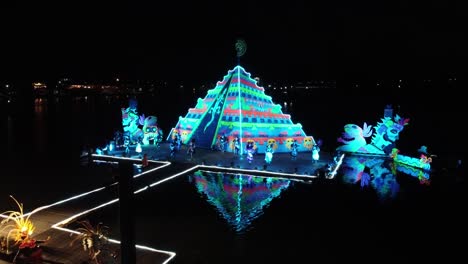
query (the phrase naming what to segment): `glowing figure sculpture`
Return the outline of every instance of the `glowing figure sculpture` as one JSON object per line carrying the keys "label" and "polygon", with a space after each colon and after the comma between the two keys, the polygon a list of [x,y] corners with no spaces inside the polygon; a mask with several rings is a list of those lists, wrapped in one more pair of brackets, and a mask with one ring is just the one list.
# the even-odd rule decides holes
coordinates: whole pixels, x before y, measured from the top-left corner
{"label": "glowing figure sculpture", "polygon": [[291,158],[292,160],[296,160],[298,152],[299,145],[297,143],[295,139],[294,139],[292,143],[290,144],[288,148],[290,148],[291,152],[290,155],[291,153]]}
{"label": "glowing figure sculpture", "polygon": [[144,116],[139,116],[137,112],[137,104],[136,100],[130,100],[128,108],[121,108],[122,120],[122,125],[124,133],[124,137],[127,137],[130,142],[130,144],[134,144],[140,141],[143,137],[143,132],[138,125],[144,120]]}
{"label": "glowing figure sculpture", "polygon": [[240,138],[236,137],[231,141],[230,146],[231,150],[233,150],[235,155],[239,155],[240,151],[240,144],[239,139]]}
{"label": "glowing figure sculpture", "polygon": [[265,162],[268,164],[270,164],[272,160],[274,151],[273,149],[273,145],[271,142],[269,145],[268,143],[265,153]]}
{"label": "glowing figure sculpture", "polygon": [[[250,73],[240,66],[235,66],[213,89],[209,89],[204,99],[199,98],[195,107],[189,109],[185,117],[180,117],[175,127],[171,130],[171,134],[184,134],[183,143],[187,143],[194,137],[199,148],[212,148],[216,143],[216,139],[223,134],[228,138],[227,142],[232,142],[234,138],[238,137],[240,141],[240,151],[245,150],[246,143],[250,140],[255,141],[256,153],[264,153],[268,142],[273,142],[275,152],[290,152],[287,145],[286,139],[296,139],[299,145],[298,151],[309,151],[315,142],[312,136],[306,136],[300,124],[293,124],[290,115],[283,114],[280,105],[274,104],[271,97],[266,95],[264,88],[257,85],[257,81],[251,78]],[[227,147],[227,151],[234,151],[234,148]]]}
{"label": "glowing figure sculpture", "polygon": [[254,145],[253,142],[248,142],[246,146],[247,158],[247,159],[250,164],[253,160],[254,149]]}
{"label": "glowing figure sculpture", "polygon": [[320,149],[318,145],[316,143],[312,149],[312,158],[314,162],[317,162],[319,159],[319,153]]}
{"label": "glowing figure sculpture", "polygon": [[206,199],[213,205],[214,205],[221,214],[235,231],[240,233],[245,232],[255,219],[262,215],[264,210],[273,199],[280,196],[281,192],[287,189],[290,185],[290,181],[285,179],[271,178],[265,178],[248,175],[215,173],[211,172],[197,171],[194,175],[194,183],[199,193],[206,195]]}
{"label": "glowing figure sculpture", "polygon": [[[338,147],[337,150],[346,152],[366,154],[389,155],[395,146],[395,143],[398,139],[400,133],[410,120],[402,118],[398,115],[393,118],[388,116],[381,119],[381,121],[374,127],[375,133],[372,133],[372,126],[367,126],[366,122],[362,128],[354,124],[349,124],[345,125],[343,135],[337,140],[344,145]],[[372,136],[371,142],[368,144],[365,138]]]}
{"label": "glowing figure sculpture", "polygon": [[141,153],[142,151],[142,147],[140,143],[137,143],[135,150],[137,153]]}
{"label": "glowing figure sculpture", "polygon": [[[421,157],[411,157],[400,154],[395,143],[398,139],[400,133],[408,123],[410,119],[405,119],[396,114],[392,120],[393,110],[391,106],[387,106],[384,112],[384,118],[374,127],[375,133],[372,133],[372,126],[368,126],[365,122],[363,128],[353,124],[348,124],[344,127],[344,131],[338,141],[344,145],[338,147],[337,150],[357,154],[370,154],[386,156],[398,163],[429,171],[431,168],[432,157],[436,155],[427,155],[427,146],[422,146],[420,150],[417,150],[421,153]],[[371,142],[368,144],[365,138],[369,137],[372,136]]]}
{"label": "glowing figure sculpture", "polygon": [[159,134],[161,132],[157,125],[157,117],[155,116],[149,116],[144,119],[143,124],[143,136],[142,143],[145,145],[154,144],[156,145],[161,142],[159,142],[160,137]]}

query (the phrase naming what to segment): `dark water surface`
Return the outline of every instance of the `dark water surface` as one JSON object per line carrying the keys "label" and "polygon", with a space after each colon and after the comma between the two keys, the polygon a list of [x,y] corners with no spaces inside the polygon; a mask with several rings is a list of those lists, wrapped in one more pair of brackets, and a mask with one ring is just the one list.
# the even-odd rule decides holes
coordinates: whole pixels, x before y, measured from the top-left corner
{"label": "dark water surface", "polygon": [[[463,247],[457,240],[466,234],[465,218],[461,213],[462,205],[460,193],[445,194],[439,181],[433,186],[421,183],[418,179],[405,174],[386,175],[385,183],[379,183],[379,176],[372,179],[373,184],[363,187],[359,183],[353,184],[342,176],[334,180],[305,183],[275,178],[266,179],[249,175],[214,173],[199,171],[193,174],[182,176],[138,194],[135,198],[139,208],[134,210],[136,238],[138,244],[177,252],[174,263],[311,263],[315,262],[338,263],[345,261],[374,263],[376,258],[381,262],[418,262],[438,258],[451,261],[459,257]],[[102,221],[108,225],[115,238],[119,239],[119,203],[91,213],[86,218],[92,222]]]}

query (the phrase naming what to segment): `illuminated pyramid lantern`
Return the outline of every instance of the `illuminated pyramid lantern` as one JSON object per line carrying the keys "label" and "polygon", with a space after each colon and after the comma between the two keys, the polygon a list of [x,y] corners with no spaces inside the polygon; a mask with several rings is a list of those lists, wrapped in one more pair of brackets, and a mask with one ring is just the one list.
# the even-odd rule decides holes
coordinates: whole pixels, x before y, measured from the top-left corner
{"label": "illuminated pyramid lantern", "polygon": [[228,174],[200,171],[194,172],[194,183],[199,193],[205,195],[208,202],[216,207],[217,210],[233,229],[237,232],[242,232],[247,231],[254,220],[261,216],[272,200],[280,196],[280,194],[290,186],[290,181],[286,179],[274,178],[265,178],[248,175],[235,174]]}
{"label": "illuminated pyramid lantern", "polygon": [[198,148],[210,148],[214,146],[218,138],[223,134],[230,141],[226,151],[233,151],[234,147],[232,143],[235,138],[239,137],[242,151],[247,141],[253,141],[258,153],[263,153],[268,143],[272,143],[275,152],[289,152],[291,143],[296,140],[299,145],[299,151],[311,150],[315,142],[312,136],[306,136],[300,123],[294,125],[289,114],[283,114],[279,104],[274,104],[271,97],[265,94],[264,88],[257,85],[257,81],[241,66],[237,66],[230,70],[216,86],[208,91],[204,99],[199,98],[195,108],[190,108],[185,117],[180,117],[178,123],[172,130],[170,136],[174,137],[177,132],[185,144],[194,138]]}

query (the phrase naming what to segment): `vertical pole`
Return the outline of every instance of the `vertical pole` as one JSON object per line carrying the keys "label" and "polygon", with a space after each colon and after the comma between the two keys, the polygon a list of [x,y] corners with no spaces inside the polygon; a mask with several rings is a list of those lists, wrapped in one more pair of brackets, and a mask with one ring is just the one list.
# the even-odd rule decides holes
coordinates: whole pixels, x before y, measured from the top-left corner
{"label": "vertical pole", "polygon": [[[239,109],[239,130],[240,148],[240,156],[241,158],[243,154],[242,137],[242,101],[241,92],[241,88],[240,81],[241,83],[240,74],[240,65],[238,65],[237,68],[238,87]],[[240,59],[240,57],[239,56],[238,59],[238,63]]]}
{"label": "vertical pole", "polygon": [[119,189],[120,209],[119,213],[120,217],[121,249],[121,263],[130,264],[136,264],[136,253],[135,236],[134,213],[132,209],[134,206],[134,197],[132,179],[133,181],[133,163],[130,161],[119,161]]}

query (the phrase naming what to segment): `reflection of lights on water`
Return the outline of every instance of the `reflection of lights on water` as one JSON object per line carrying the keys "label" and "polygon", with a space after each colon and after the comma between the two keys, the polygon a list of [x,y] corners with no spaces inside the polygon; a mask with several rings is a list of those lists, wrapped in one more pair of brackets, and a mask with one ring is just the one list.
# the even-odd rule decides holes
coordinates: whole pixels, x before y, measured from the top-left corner
{"label": "reflection of lights on water", "polygon": [[[203,169],[209,168],[220,169],[237,173],[240,171],[250,172],[251,173],[256,171],[267,175],[290,176],[295,177],[287,180],[302,181],[297,178],[308,178],[312,179],[318,177],[311,175],[305,175],[264,171],[253,170],[237,169],[223,168],[225,167],[209,166],[197,165],[186,170],[160,180],[149,185],[134,192],[136,194],[175,178],[181,175],[185,174],[198,168]],[[71,233],[77,234],[77,231],[65,228],[63,226],[77,218],[104,207],[118,202],[118,199],[114,199],[88,210],[81,212],[53,225],[52,228]],[[103,187],[98,189],[85,193],[57,202],[53,204],[41,207],[40,210],[46,209],[75,199],[83,197],[89,194],[97,192],[106,189]],[[136,245],[137,248],[154,252],[158,252],[170,255],[170,257],[163,263],[167,263],[176,256],[175,252],[164,251],[140,245]],[[118,160],[141,161],[140,159],[121,157],[117,157],[106,155],[100,155],[92,154],[94,159],[105,158],[109,158],[113,160]],[[159,161],[149,161],[152,163],[159,163],[164,165],[133,176],[133,179],[143,175],[165,167],[171,165],[171,162]],[[111,242],[119,244],[120,242],[116,240],[110,239]],[[259,178],[263,176],[255,176]],[[115,183],[111,185],[117,184]]]}
{"label": "reflection of lights on water", "polygon": [[335,167],[329,174],[328,172],[327,178],[329,179],[333,179],[337,173],[337,172],[341,165],[343,161],[343,159],[345,155],[343,154],[342,154],[337,162],[336,161]]}
{"label": "reflection of lights on water", "polygon": [[236,232],[241,234],[249,230],[253,221],[263,214],[264,210],[274,198],[279,197],[281,192],[290,187],[290,180],[286,179],[259,177],[251,175],[244,175],[237,173],[199,171],[194,174],[196,188],[200,194],[205,194],[206,200],[216,208],[221,215]]}
{"label": "reflection of lights on water", "polygon": [[44,111],[45,104],[47,101],[47,99],[40,98],[36,98],[34,101],[34,109],[36,113],[43,113]]}

